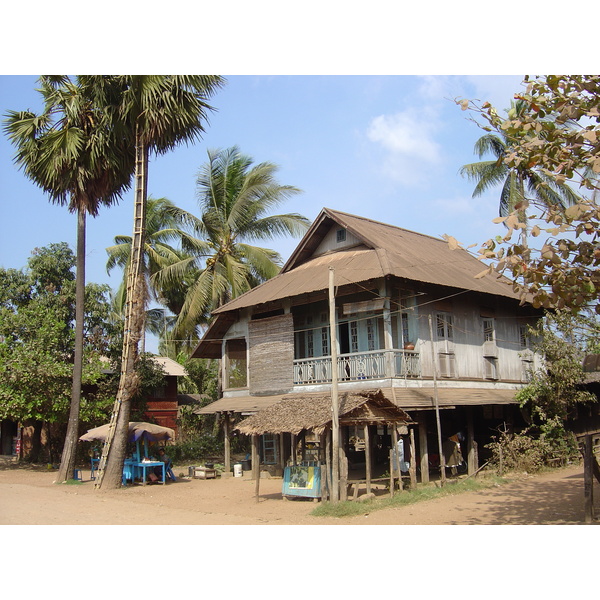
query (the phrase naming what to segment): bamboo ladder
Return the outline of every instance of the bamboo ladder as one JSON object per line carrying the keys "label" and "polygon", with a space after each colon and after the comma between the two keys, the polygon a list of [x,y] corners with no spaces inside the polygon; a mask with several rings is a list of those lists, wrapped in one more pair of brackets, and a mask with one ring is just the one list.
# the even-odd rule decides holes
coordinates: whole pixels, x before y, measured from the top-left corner
{"label": "bamboo ladder", "polygon": [[134,204],[134,223],[130,264],[127,277],[125,324],[130,326],[124,329],[123,351],[121,366],[119,387],[113,407],[107,435],[98,466],[98,476],[95,483],[95,488],[100,488],[102,483],[107,460],[113,443],[124,394],[123,385],[128,363],[136,358],[138,340],[133,339],[131,327],[135,317],[133,300],[135,296],[134,292],[137,284],[140,280],[143,261],[144,238],[146,215],[146,193],[147,177],[146,164],[147,148],[144,143],[138,143],[136,147],[136,176],[138,183],[136,187],[136,198]]}

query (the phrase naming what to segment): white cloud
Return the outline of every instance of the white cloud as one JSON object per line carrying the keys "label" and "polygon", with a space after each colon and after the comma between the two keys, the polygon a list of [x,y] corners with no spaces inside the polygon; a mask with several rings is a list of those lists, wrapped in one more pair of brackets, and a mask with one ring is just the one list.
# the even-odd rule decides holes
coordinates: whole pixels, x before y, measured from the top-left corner
{"label": "white cloud", "polygon": [[423,109],[417,110],[410,108],[406,110],[390,115],[380,115],[372,120],[367,131],[367,136],[369,140],[381,146],[386,152],[383,167],[386,174],[394,179],[407,184],[417,184],[423,179],[423,175],[429,167],[440,162],[441,154],[441,148],[434,138],[437,127],[435,114],[431,110]]}

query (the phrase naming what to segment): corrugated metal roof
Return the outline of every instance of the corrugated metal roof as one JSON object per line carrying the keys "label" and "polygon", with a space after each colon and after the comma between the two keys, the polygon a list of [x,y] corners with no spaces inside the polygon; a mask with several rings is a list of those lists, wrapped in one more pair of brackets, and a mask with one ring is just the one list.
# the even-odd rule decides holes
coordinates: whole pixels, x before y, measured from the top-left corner
{"label": "corrugated metal roof", "polygon": [[183,366],[168,357],[154,356],[153,355],[152,360],[162,366],[167,375],[174,376],[186,376],[187,373]]}
{"label": "corrugated metal roof", "polygon": [[[390,275],[411,280],[518,299],[508,279],[491,275],[475,279],[485,268],[484,264],[464,249],[451,250],[449,244],[444,240],[329,209],[324,209],[279,275],[273,278],[215,310],[216,314],[308,293],[328,289],[328,266],[334,267],[336,285],[361,282]],[[345,227],[364,242],[364,246],[333,252],[316,257],[310,257],[309,249],[315,247],[317,240],[310,240],[311,235],[323,236],[326,221]]]}

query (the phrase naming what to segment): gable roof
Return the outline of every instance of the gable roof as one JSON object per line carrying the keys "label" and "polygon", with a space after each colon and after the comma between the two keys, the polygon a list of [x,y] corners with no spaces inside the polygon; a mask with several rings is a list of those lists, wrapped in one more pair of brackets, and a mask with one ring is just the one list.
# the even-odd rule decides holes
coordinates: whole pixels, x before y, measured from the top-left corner
{"label": "gable roof", "polygon": [[[518,300],[519,296],[513,292],[511,283],[507,278],[487,275],[479,279],[474,278],[486,268],[482,262],[463,249],[451,250],[447,241],[365,218],[324,208],[307,232],[278,275],[212,312],[217,314],[308,293],[328,289],[328,266],[335,268],[336,285],[361,282],[390,275],[411,280],[507,297]],[[314,256],[314,252],[328,231],[335,225],[343,227],[352,233],[361,243],[357,246]]]}

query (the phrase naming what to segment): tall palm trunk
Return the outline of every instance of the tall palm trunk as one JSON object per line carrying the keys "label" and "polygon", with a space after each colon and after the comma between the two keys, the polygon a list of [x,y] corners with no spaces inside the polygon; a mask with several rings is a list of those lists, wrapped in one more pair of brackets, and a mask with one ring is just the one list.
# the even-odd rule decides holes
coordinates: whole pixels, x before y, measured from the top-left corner
{"label": "tall palm trunk", "polygon": [[86,240],[86,210],[79,208],[77,215],[77,257],[76,280],[75,325],[75,344],[71,400],[68,424],[57,481],[61,483],[72,477],[75,462],[79,428],[79,421],[82,379],[84,318],[85,310],[85,262]]}
{"label": "tall palm trunk", "polygon": [[131,410],[131,401],[139,386],[139,379],[135,369],[139,353],[138,346],[144,327],[145,305],[143,257],[147,196],[147,180],[148,148],[136,132],[136,149],[134,219],[130,266],[127,278],[126,303],[122,360],[119,386],[111,418],[109,430],[100,461],[98,477],[95,486],[113,489],[120,487],[122,479],[122,472],[126,453],[129,417]]}

